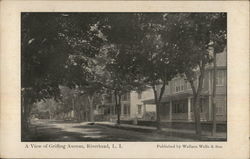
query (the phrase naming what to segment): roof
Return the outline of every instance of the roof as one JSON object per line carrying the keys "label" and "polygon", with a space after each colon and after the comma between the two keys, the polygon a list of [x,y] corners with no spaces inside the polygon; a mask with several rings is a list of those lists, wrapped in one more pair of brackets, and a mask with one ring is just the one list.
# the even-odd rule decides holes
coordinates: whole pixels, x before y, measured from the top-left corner
{"label": "roof", "polygon": [[[162,98],[161,102],[166,102],[171,100],[169,99],[176,100],[186,98],[193,95],[191,94],[193,93],[187,92],[183,93],[182,93],[171,95],[170,95],[163,97]],[[144,104],[155,104],[155,99],[153,98],[154,99],[150,99],[142,101]]]}
{"label": "roof", "polygon": [[[163,102],[161,103],[167,102],[171,100],[179,100],[184,99],[190,97],[194,96],[193,95],[193,93],[189,92],[184,92],[182,93],[174,94],[163,97],[162,98],[161,102]],[[150,99],[142,101],[144,104],[155,104],[155,99],[153,98],[151,99]],[[209,95],[205,92],[200,95],[203,96]]]}
{"label": "roof", "polygon": [[227,66],[227,55],[226,51],[223,51],[223,52],[216,54],[216,62],[217,66]]}
{"label": "roof", "polygon": [[[225,48],[224,51],[216,54],[216,64],[218,68],[226,68],[227,64],[227,53]],[[208,65],[207,69],[209,69],[213,68],[213,63],[212,63]]]}

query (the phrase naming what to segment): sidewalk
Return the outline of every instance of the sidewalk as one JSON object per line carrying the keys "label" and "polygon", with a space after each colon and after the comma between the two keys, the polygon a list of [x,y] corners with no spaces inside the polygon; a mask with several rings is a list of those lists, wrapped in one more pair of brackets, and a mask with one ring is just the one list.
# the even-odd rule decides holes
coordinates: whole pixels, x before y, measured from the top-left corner
{"label": "sidewalk", "polygon": [[[145,126],[137,125],[123,124],[117,125],[116,123],[108,122],[96,122],[94,123],[101,126],[105,126],[115,128],[130,130],[137,131],[152,133],[152,132],[156,132],[160,134],[168,135],[173,136],[186,138],[190,138],[196,140],[197,140],[197,138],[195,134],[195,130],[177,129],[166,128],[162,128],[161,131],[157,131],[157,130],[156,127]],[[202,136],[200,140],[201,141],[225,141],[227,140],[227,136],[226,132],[218,132],[217,131],[216,136],[211,136],[211,132],[206,131],[202,131]]]}

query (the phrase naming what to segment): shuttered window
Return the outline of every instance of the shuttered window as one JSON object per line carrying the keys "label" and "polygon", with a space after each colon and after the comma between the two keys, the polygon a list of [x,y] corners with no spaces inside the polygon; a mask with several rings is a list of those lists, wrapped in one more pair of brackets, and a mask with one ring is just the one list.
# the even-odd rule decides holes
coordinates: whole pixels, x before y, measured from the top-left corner
{"label": "shuttered window", "polygon": [[216,85],[219,86],[224,86],[225,80],[225,71],[223,70],[217,70],[216,75]]}

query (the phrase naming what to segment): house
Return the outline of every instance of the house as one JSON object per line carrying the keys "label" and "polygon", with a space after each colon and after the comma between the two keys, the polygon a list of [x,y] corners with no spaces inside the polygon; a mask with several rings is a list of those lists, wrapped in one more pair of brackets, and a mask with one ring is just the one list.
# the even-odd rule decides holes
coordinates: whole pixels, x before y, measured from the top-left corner
{"label": "house", "polygon": [[[194,121],[194,115],[192,105],[192,101],[193,95],[192,90],[189,83],[188,83],[183,76],[179,76],[172,79],[168,84],[162,98],[161,105],[160,109],[161,121]],[[216,105],[216,121],[227,121],[227,114],[226,116],[227,109],[227,70],[226,55],[226,51],[222,51],[224,52],[217,54],[217,60],[216,95],[216,99],[215,97]],[[201,95],[200,105],[201,115],[201,121],[212,121],[212,96],[213,74],[213,65],[208,65],[205,71],[205,75],[203,83],[203,87]],[[145,104],[154,104],[154,98],[142,101]],[[158,92],[161,86],[158,86]],[[197,85],[197,82],[194,84]]]}
{"label": "house", "polygon": [[[113,121],[115,121],[117,118],[117,110],[115,98],[111,93],[107,93],[102,96],[104,96],[103,99],[104,100],[103,102],[104,114],[108,120]],[[127,120],[131,118],[130,115],[130,93],[127,93],[121,96],[121,101],[120,118],[123,120]]]}
{"label": "house", "polygon": [[155,120],[156,116],[155,111],[156,113],[156,108],[155,104],[151,103],[143,103],[143,101],[151,99],[153,96],[154,98],[153,90],[150,88],[147,89],[143,91],[139,92],[134,91],[130,92],[131,99],[130,101],[131,111],[130,116],[131,118],[135,118],[145,120]]}
{"label": "house", "polygon": [[[167,83],[161,102],[160,113],[161,117],[161,121],[165,122],[174,121],[194,121],[194,116],[192,104],[193,96],[192,90],[190,85],[183,76],[177,76]],[[136,118],[142,120],[150,120],[154,121],[156,117],[156,106],[155,106],[153,90],[149,88],[141,92],[131,91],[122,96],[121,101],[121,120],[132,120]],[[227,120],[227,67],[226,57],[227,55],[226,50],[221,53],[217,54],[217,60],[216,95],[216,120],[222,122]],[[206,67],[202,90],[200,103],[201,117],[201,121],[212,121],[212,96],[213,74],[213,67],[211,64]],[[106,94],[104,103],[105,107],[104,114],[108,116],[108,120],[116,121],[117,117],[117,109],[115,106],[115,100],[114,96],[110,94]],[[159,92],[161,86],[159,85],[156,87]],[[197,85],[197,82],[194,83]]]}
{"label": "house", "polygon": [[[153,97],[153,93],[152,89],[148,89],[141,92],[132,91],[125,94],[121,96],[121,106],[120,119],[123,120],[131,120],[136,118],[138,119],[142,119],[147,120],[145,119],[151,120],[155,119],[155,113],[156,109],[154,104],[143,104],[142,100],[150,99]],[[108,116],[108,120],[115,121],[117,120],[117,110],[115,102],[115,98],[114,95],[110,94],[105,94],[103,105],[105,106],[104,115]]]}

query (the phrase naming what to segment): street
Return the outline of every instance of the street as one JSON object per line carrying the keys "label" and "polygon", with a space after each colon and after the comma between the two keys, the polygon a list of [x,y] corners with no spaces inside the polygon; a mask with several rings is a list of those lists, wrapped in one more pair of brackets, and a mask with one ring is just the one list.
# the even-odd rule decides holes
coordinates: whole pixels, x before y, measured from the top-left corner
{"label": "street", "polygon": [[81,141],[190,141],[192,140],[183,138],[164,135],[165,134],[160,134],[155,131],[149,132],[145,132],[130,130],[126,130],[117,128],[113,128],[96,124],[92,125],[86,122],[80,123],[75,122],[71,121],[67,121],[45,120],[36,120],[32,122],[32,126],[28,133],[24,134],[23,142],[24,141]]}

